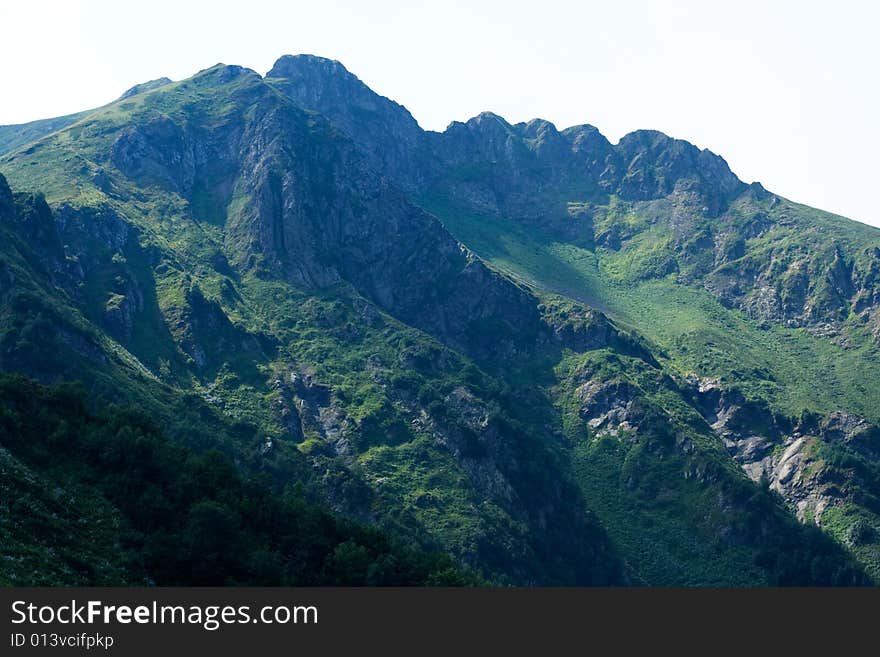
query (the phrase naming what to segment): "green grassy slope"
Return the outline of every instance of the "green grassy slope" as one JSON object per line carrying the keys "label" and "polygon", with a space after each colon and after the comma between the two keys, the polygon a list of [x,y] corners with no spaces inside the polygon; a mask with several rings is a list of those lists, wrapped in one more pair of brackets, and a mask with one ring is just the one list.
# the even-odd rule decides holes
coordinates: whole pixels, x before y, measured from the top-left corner
{"label": "green grassy slope", "polygon": [[[619,251],[601,248],[590,250],[561,241],[532,226],[524,227],[506,219],[474,215],[434,199],[424,199],[423,206],[438,216],[455,236],[496,266],[540,290],[560,294],[601,309],[622,325],[632,327],[661,348],[667,364],[680,374],[694,373],[737,385],[753,395],[766,398],[781,412],[795,416],[806,409],[822,412],[847,409],[877,423],[880,419],[880,348],[865,328],[855,323],[849,324],[846,344],[837,344],[800,328],[791,328],[749,317],[742,311],[722,305],[717,298],[698,286],[678,284],[675,274],[645,278],[646,263],[665,255],[668,232],[658,227],[641,234]],[[827,221],[855,241],[880,241],[880,230],[812,210],[820,223]]]}
{"label": "green grassy slope", "polygon": [[[880,346],[869,328],[856,316],[847,317],[840,335],[829,337],[807,327],[787,327],[721,304],[718,298],[698,284],[683,284],[677,273],[663,274],[661,265],[673,252],[671,231],[634,213],[627,219],[643,228],[619,249],[580,247],[543,232],[540,227],[489,216],[478,216],[435,197],[423,199],[423,206],[441,218],[451,233],[497,267],[532,286],[540,294],[558,294],[600,308],[619,324],[649,339],[666,371],[681,379],[694,374],[740,390],[749,399],[765,400],[772,411],[793,419],[812,413],[852,412],[876,424],[880,419]],[[635,495],[620,482],[633,456],[616,438],[580,438],[574,451],[574,464],[587,502],[648,582],[748,580],[750,567],[729,554],[722,557],[711,550],[712,538],[696,538],[692,527],[681,518],[706,517],[699,500],[706,487],[689,482],[677,488],[672,461],[656,462],[649,469],[661,493],[660,498]],[[820,519],[823,527],[858,557],[875,579],[880,575],[878,487],[873,463],[852,452],[821,444],[836,455],[835,466],[827,454],[815,457],[812,467],[822,481],[838,483],[849,502],[830,507]],[[879,230],[811,209],[786,204],[776,217],[796,212],[800,225],[789,233],[764,235],[749,246],[753,257],[791,243],[820,243],[828,233],[857,253],[880,240]],[[710,434],[703,438],[705,446],[720,444]],[[572,391],[558,393],[564,405]],[[661,502],[664,487],[669,501]]]}
{"label": "green grassy slope", "polygon": [[34,142],[47,135],[62,129],[88,115],[90,110],[64,116],[34,121],[25,124],[0,126],[0,155],[10,153]]}

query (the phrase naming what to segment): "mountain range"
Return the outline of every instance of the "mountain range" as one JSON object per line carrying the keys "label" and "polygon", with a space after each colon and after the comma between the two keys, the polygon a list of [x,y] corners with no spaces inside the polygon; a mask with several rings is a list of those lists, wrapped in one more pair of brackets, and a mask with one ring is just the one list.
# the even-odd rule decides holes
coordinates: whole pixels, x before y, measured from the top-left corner
{"label": "mountain range", "polygon": [[0,487],[0,582],[9,585],[146,584],[779,585],[866,585],[880,582],[880,230],[795,203],[737,177],[720,156],[659,132],[639,130],[612,144],[592,125],[560,129],[541,119],[515,124],[488,112],[440,132],[424,131],[403,106],[372,91],[338,62],[303,54],[281,57],[266,75],[221,63],[180,82],[161,79],[137,85],[110,104],[68,116],[0,129]]}

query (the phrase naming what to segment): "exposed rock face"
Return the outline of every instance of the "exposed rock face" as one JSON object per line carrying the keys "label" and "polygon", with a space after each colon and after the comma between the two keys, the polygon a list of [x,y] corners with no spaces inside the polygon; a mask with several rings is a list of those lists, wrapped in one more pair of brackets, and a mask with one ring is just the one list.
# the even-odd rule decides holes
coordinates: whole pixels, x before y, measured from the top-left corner
{"label": "exposed rock face", "polygon": [[[68,356],[81,357],[97,365],[107,363],[107,354],[98,341],[95,333],[87,330],[80,324],[67,321],[43,297],[43,289],[34,288],[32,281],[17,278],[14,262],[4,259],[0,264],[0,299],[9,315],[8,329],[0,346],[0,360],[4,369],[23,372],[42,381],[54,381],[60,373],[43,354],[49,345],[61,345]],[[0,237],[23,264],[39,271],[48,288],[55,286],[75,295],[82,273],[67,258],[54,216],[42,196],[31,194],[12,194],[4,177],[0,175]],[[62,375],[73,371],[74,363],[64,363]]]}
{"label": "exposed rock face", "polygon": [[297,285],[307,288],[328,286],[345,279],[391,314],[423,328],[479,355],[498,348],[514,353],[517,345],[503,341],[495,345],[467,339],[482,317],[491,317],[507,323],[508,336],[524,330],[533,335],[539,328],[535,302],[528,294],[496,275],[449,237],[435,220],[411,205],[384,181],[372,178],[357,162],[352,160],[342,166],[345,176],[326,178],[326,172],[316,171],[310,181],[306,172],[288,173],[274,185],[277,193],[272,195],[273,179],[258,172],[253,195],[257,202],[245,209],[231,229],[244,225],[252,226],[258,242],[248,249],[272,258]]}
{"label": "exposed rock face", "polygon": [[842,503],[841,497],[831,482],[826,481],[820,469],[815,467],[815,461],[810,452],[814,438],[797,434],[785,438],[782,444],[781,454],[772,455],[762,463],[762,476],[769,480],[771,489],[779,493],[795,507],[797,516],[801,521],[810,520],[821,526],[822,515],[829,505]]}
{"label": "exposed rock face", "polygon": [[[485,403],[463,387],[457,387],[444,397],[444,406],[448,409],[441,419],[420,411],[413,426],[431,434],[436,442],[451,453],[479,494],[506,511],[514,519],[541,533],[553,533],[565,524],[573,534],[583,538],[561,548],[559,553],[578,564],[569,571],[576,580],[586,581],[596,578],[596,573],[608,570],[613,558],[591,537],[600,531],[592,518],[584,515],[572,501],[580,494],[564,477],[544,482],[537,488],[524,487],[523,472],[533,467],[550,472],[551,462],[535,442],[529,451],[530,456],[524,460],[523,445],[529,439],[519,434],[518,430],[493,414]],[[518,558],[525,558],[542,550],[540,542],[530,539],[525,543],[514,543],[509,549],[522,551]],[[527,569],[522,569],[519,577],[528,577]],[[551,437],[543,436],[540,441]]]}
{"label": "exposed rock face", "polygon": [[[262,83],[259,75],[246,68],[219,64],[201,72],[192,79],[191,85],[208,87],[213,93],[222,91],[223,97],[213,98],[217,102],[228,102],[229,113],[219,120],[212,121],[196,107],[189,106],[188,111],[169,113],[147,109],[137,120],[119,126],[107,154],[107,169],[116,169],[138,185],[175,193],[189,201],[191,214],[198,220],[223,225],[241,163],[242,141],[247,124],[242,115],[246,108],[253,107],[252,121],[258,123],[264,119],[264,113],[272,108],[271,91]],[[185,95],[187,87],[161,93]],[[105,169],[99,169],[96,174],[112,182]]]}
{"label": "exposed rock face", "polygon": [[309,55],[287,56],[280,58],[266,75],[266,80],[306,108],[316,109],[352,137],[367,136],[375,143],[375,148],[363,152],[370,166],[377,171],[386,172],[406,190],[416,189],[421,181],[421,172],[426,142],[424,133],[406,108],[387,98],[375,93],[352,74],[339,62]]}
{"label": "exposed rock face", "polygon": [[[208,213],[226,217],[226,244],[242,268],[279,273],[302,289],[324,288],[345,281],[388,312],[480,358],[517,356],[544,330],[532,295],[488,268],[453,239],[435,218],[413,205],[388,179],[376,176],[369,163],[350,140],[339,135],[329,123],[283,101],[255,76],[240,71],[235,78],[240,102],[250,104],[247,120],[230,125],[202,124],[199,115],[173,120],[161,114],[122,131],[112,145],[111,162],[140,185],[153,185],[188,198],[195,213],[205,195],[222,209]],[[229,67],[214,68],[200,75],[222,77]],[[223,209],[224,195],[239,199],[234,208]]]}
{"label": "exposed rock face", "polygon": [[568,206],[562,199],[604,203],[611,194],[669,225],[675,235],[668,256],[641,275],[646,278],[678,274],[682,282],[703,286],[728,305],[739,307],[754,317],[813,329],[829,336],[839,332],[842,321],[853,311],[880,337],[880,287],[877,282],[880,265],[872,252],[852,253],[845,245],[834,244],[820,250],[782,248],[754,250],[748,243],[777,225],[790,230],[795,224],[769,220],[766,207],[785,204],[757,183],[746,185],[735,176],[721,157],[653,130],[631,132],[613,146],[592,126],[578,126],[561,131],[541,118],[514,125],[487,111],[465,122],[454,122],[442,133],[423,132],[405,108],[374,93],[337,62],[310,56],[285,57],[279,60],[266,79],[302,106],[319,112],[350,137],[367,163],[410,194],[444,197],[462,210],[535,225],[579,246],[621,249],[634,233],[619,221],[599,230],[594,225],[594,210],[589,203]]}
{"label": "exposed rock face", "polygon": [[121,171],[142,186],[156,185],[164,189],[184,195],[191,193],[195,171],[195,160],[194,145],[185,131],[173,121],[164,116],[158,116],[147,123],[128,127],[122,130],[113,145],[110,155],[111,162]]}
{"label": "exposed rock face", "polygon": [[620,162],[618,177],[613,177],[622,198],[633,200],[647,200],[667,196],[678,190],[695,192],[706,204],[705,215],[716,216],[726,209],[730,201],[746,187],[732,172],[722,158],[707,150],[701,150],[686,141],[673,139],[659,132],[642,130],[628,134],[622,138],[615,150]]}
{"label": "exposed rock face", "polygon": [[0,212],[2,212],[4,217],[8,216],[14,209],[14,202],[12,193],[7,181],[6,178],[0,175]]}
{"label": "exposed rock face", "polygon": [[136,288],[129,286],[126,290],[129,294],[110,293],[105,304],[106,321],[112,334],[121,336],[123,340],[131,340],[136,314],[143,310],[143,299]]}
{"label": "exposed rock face", "polygon": [[319,383],[312,372],[292,370],[285,379],[279,376],[272,385],[280,394],[276,402],[283,422],[288,428],[292,439],[299,441],[311,438],[320,440],[327,444],[334,454],[344,454],[348,451],[350,430],[340,403],[335,399],[329,386]]}
{"label": "exposed rock face", "polygon": [[508,478],[511,468],[515,466],[505,442],[503,431],[491,417],[487,406],[464,388],[458,387],[445,396],[444,401],[458,417],[461,423],[457,426],[426,418],[426,427],[433,431],[437,441],[451,451],[480,491],[506,508],[514,510],[523,506]]}
{"label": "exposed rock face", "polygon": [[654,366],[659,366],[647,344],[638,338],[621,330],[602,312],[585,306],[575,305],[565,308],[561,308],[552,303],[542,304],[544,322],[553,330],[553,341],[566,348],[579,352],[602,348],[611,348],[621,353],[636,357]]}
{"label": "exposed rock face", "polygon": [[880,428],[851,413],[837,411],[826,416],[820,421],[818,432],[822,439],[828,442],[841,444],[870,460],[880,460]]}
{"label": "exposed rock face", "polygon": [[[111,208],[105,205],[98,206],[74,207],[67,204],[61,204],[55,210],[55,220],[71,257],[79,261],[86,259],[98,260],[99,254],[90,252],[99,248],[110,254],[123,252],[131,245],[131,241],[136,239],[136,232],[129,223],[122,218]],[[92,263],[97,266],[98,262]]]}
{"label": "exposed rock face", "polygon": [[281,57],[266,78],[299,104],[325,115],[352,139],[369,163],[405,190],[419,194],[439,189],[464,207],[480,212],[547,224],[560,231],[572,230],[561,196],[573,192],[582,199],[613,192],[628,200],[659,199],[677,190],[694,195],[709,216],[717,216],[744,187],[719,156],[654,131],[638,131],[624,137],[618,145],[611,145],[594,127],[585,125],[559,131],[550,122],[539,119],[514,125],[487,111],[465,122],[454,122],[442,133],[423,132],[405,108],[373,92],[337,62],[303,55]]}
{"label": "exposed rock face", "polygon": [[865,323],[876,324],[877,308],[880,298],[877,275],[880,270],[880,259],[876,248],[859,253],[848,253],[841,244],[832,244],[817,251],[791,247],[760,253],[743,253],[740,260],[719,268],[706,278],[704,286],[728,304],[740,307],[752,317],[781,322],[787,326],[835,329],[853,312]]}
{"label": "exposed rock face", "polygon": [[100,307],[96,309],[100,323],[116,338],[126,345],[131,340],[135,323],[141,320],[145,305],[144,283],[140,281],[128,264],[126,255],[138,257],[141,253],[137,231],[108,207],[74,208],[65,204],[55,209],[54,220],[61,237],[71,274],[64,285],[71,293],[84,299],[97,292],[96,288],[101,285],[103,294]]}
{"label": "exposed rock face", "polygon": [[33,247],[33,252],[47,275],[59,285],[63,282],[68,272],[68,267],[62,242],[51,211],[41,195],[29,194],[12,194],[5,179],[0,175],[0,220],[7,224],[23,242],[27,246]]}
{"label": "exposed rock face", "polygon": [[795,423],[771,414],[764,402],[746,399],[739,391],[723,387],[715,380],[693,378],[689,382],[698,406],[731,455],[753,481],[764,482],[791,505],[799,520],[814,522],[821,526],[823,513],[831,506],[844,504],[852,498],[848,490],[850,481],[841,480],[840,473],[830,472],[819,452],[822,443],[836,444],[875,460],[880,442],[880,429],[853,414],[836,412],[820,418],[809,417]]}
{"label": "exposed rock face", "polygon": [[231,354],[241,357],[243,355],[257,362],[265,360],[263,346],[257,337],[231,322],[218,301],[207,298],[198,286],[192,286],[184,292],[184,304],[180,307],[174,306],[164,309],[169,328],[179,347],[191,360],[197,372],[206,374],[219,368]]}
{"label": "exposed rock face", "polygon": [[[643,131],[626,135],[617,146],[611,145],[593,126],[580,126],[560,132],[549,122],[538,120],[512,125],[492,113],[484,113],[464,123],[454,123],[441,135],[434,139],[439,171],[432,180],[432,185],[442,187],[452,198],[475,211],[535,222],[563,231],[572,223],[559,202],[559,198],[601,199],[608,194],[616,194],[624,200],[641,201],[662,198],[676,192],[691,195],[701,214],[717,216],[744,187],[719,156],[655,132]],[[588,226],[579,226],[578,231],[585,232]]]}
{"label": "exposed rock face", "polygon": [[580,417],[585,420],[587,425],[598,436],[610,435],[616,437],[622,434],[635,433],[638,425],[643,416],[642,409],[633,403],[638,395],[634,387],[624,381],[604,382],[590,379],[576,389],[577,398],[581,405],[579,411]]}
{"label": "exposed rock face", "polygon": [[17,215],[20,233],[27,243],[40,246],[40,252],[43,257],[44,263],[53,274],[59,274],[64,268],[65,263],[64,250],[50,209],[42,197],[27,194],[19,197],[17,203]]}

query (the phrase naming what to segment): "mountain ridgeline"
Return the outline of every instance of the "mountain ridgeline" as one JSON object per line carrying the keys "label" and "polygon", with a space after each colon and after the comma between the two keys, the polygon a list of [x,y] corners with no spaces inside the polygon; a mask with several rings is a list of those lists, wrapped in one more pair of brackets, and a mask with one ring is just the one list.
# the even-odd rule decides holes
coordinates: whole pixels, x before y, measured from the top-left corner
{"label": "mountain ridgeline", "polygon": [[[404,107],[375,93],[336,61],[305,55],[282,57],[265,76],[237,66],[217,65],[182,81],[154,80],[93,111],[0,129],[0,453],[4,489],[18,502],[2,505],[0,581],[7,584],[125,584],[864,585],[880,579],[880,230],[799,205],[737,178],[720,156],[654,131],[635,131],[613,145],[592,125],[558,129],[542,119],[514,125],[488,112],[438,132],[424,131]],[[87,541],[72,528],[83,523],[97,529]]]}

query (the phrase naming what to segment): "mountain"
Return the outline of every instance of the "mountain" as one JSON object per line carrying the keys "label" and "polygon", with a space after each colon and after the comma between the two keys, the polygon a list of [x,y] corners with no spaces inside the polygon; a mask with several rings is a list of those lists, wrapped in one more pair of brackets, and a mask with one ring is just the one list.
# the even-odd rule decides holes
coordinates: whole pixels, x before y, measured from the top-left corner
{"label": "mountain", "polygon": [[[38,140],[45,136],[67,127],[90,114],[96,110],[86,110],[65,116],[39,120],[19,125],[0,125],[0,155],[11,152]],[[172,82],[169,78],[161,78],[134,85],[120,96],[119,101]]]}
{"label": "mountain", "polygon": [[89,110],[60,117],[38,120],[20,125],[0,125],[0,154],[11,152],[29,144],[47,135],[69,126],[90,113]]}
{"label": "mountain", "polygon": [[[157,81],[46,132],[3,127],[15,139],[31,139],[0,159],[0,369],[12,376],[4,386],[4,452],[21,505],[2,509],[11,531],[0,576],[4,582],[37,583],[41,567],[59,583],[131,581],[132,577],[159,583],[410,583],[740,585],[828,585],[876,583],[880,575],[880,359],[880,230],[800,206],[736,177],[721,157],[655,131],[637,131],[612,144],[590,125],[561,130],[541,119],[514,125],[488,112],[439,133],[423,131],[404,107],[373,92],[339,63],[313,56],[283,56],[266,76],[222,63],[179,82]],[[47,536],[88,518],[102,518],[104,543],[123,542],[127,557],[106,563],[81,543],[49,555]],[[53,486],[72,500],[46,530]],[[185,565],[199,554],[214,555],[189,582]],[[155,500],[144,514],[131,497]],[[201,494],[183,495],[199,478]]]}

